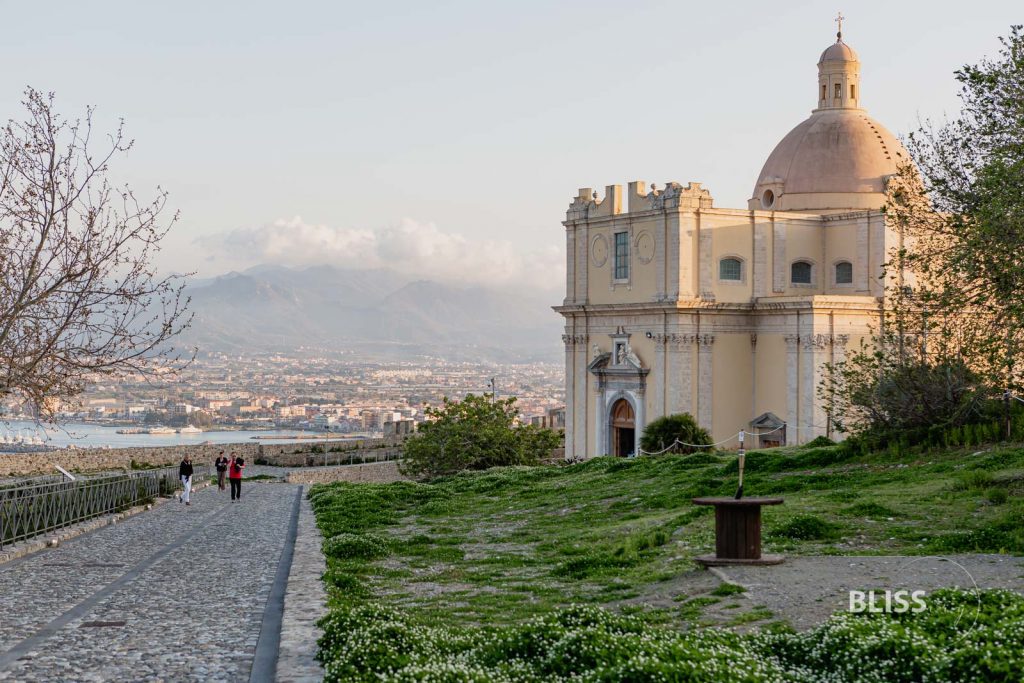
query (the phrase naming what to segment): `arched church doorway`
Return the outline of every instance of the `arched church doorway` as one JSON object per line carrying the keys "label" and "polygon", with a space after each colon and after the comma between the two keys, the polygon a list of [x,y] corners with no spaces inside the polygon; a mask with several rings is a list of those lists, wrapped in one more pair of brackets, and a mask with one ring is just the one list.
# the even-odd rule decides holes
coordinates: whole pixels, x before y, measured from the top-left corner
{"label": "arched church doorway", "polygon": [[632,405],[624,398],[616,401],[611,408],[610,428],[611,432],[611,443],[614,455],[618,457],[625,457],[634,453],[635,447],[635,415]]}

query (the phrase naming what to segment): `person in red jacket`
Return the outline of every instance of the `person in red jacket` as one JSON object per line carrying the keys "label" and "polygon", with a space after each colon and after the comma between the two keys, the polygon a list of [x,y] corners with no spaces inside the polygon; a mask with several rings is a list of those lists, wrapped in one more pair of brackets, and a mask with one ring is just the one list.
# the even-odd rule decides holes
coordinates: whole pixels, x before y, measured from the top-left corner
{"label": "person in red jacket", "polygon": [[241,499],[241,489],[242,473],[245,466],[245,462],[243,458],[232,453],[228,471],[228,477],[230,484],[232,502]]}

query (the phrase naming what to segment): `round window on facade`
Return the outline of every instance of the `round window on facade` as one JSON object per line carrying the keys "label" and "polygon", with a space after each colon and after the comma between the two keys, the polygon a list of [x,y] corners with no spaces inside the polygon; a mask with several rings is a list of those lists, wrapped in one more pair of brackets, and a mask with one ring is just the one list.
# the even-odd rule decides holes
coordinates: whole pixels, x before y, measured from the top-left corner
{"label": "round window on facade", "polygon": [[764,208],[771,208],[774,204],[775,196],[772,190],[768,189],[763,192],[762,198],[762,204]]}

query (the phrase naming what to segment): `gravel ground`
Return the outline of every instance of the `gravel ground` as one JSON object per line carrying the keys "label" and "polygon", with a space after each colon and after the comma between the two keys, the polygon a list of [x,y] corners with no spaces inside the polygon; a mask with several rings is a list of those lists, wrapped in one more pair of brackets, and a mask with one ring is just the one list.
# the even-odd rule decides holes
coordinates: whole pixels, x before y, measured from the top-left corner
{"label": "gravel ground", "polygon": [[268,595],[279,563],[299,487],[285,484],[243,484],[243,501],[232,504],[227,494],[211,487],[194,494],[191,507],[173,502],[114,525],[0,567],[0,595],[4,595],[0,617],[0,681],[143,681],[248,681]]}
{"label": "gravel ground", "polygon": [[873,590],[881,596],[881,591],[914,590],[930,591],[943,587],[1011,589],[1024,595],[1024,558],[1004,555],[952,555],[944,557],[871,556],[837,556],[789,557],[782,565],[757,567],[740,566],[714,568],[713,572],[724,580],[748,588],[744,595],[753,605],[764,606],[799,630],[803,630],[823,622],[831,613],[850,609],[850,590],[864,591]]}

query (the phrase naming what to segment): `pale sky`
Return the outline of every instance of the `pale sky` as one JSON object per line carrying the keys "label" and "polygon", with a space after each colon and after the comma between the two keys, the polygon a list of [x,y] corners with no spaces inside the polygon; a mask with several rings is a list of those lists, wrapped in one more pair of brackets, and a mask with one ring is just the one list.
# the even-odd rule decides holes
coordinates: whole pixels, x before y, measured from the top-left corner
{"label": "pale sky", "polygon": [[702,181],[721,207],[743,207],[768,152],[816,105],[816,60],[835,39],[837,9],[844,9],[844,40],[858,51],[862,64],[862,102],[871,115],[902,137],[922,118],[957,112],[955,68],[998,53],[998,37],[1024,19],[1019,1],[927,2],[862,1],[838,7],[818,2],[543,2],[520,0],[513,2],[226,2],[18,2],[0,0],[5,29],[0,46],[2,118],[18,117],[24,86],[57,92],[59,110],[69,116],[94,103],[102,129],[123,116],[137,147],[115,170],[143,196],[161,184],[182,216],[160,256],[161,267],[208,276],[262,262],[351,266],[393,265],[421,276],[559,285],[564,271],[564,211],[578,188],[636,181]]}

